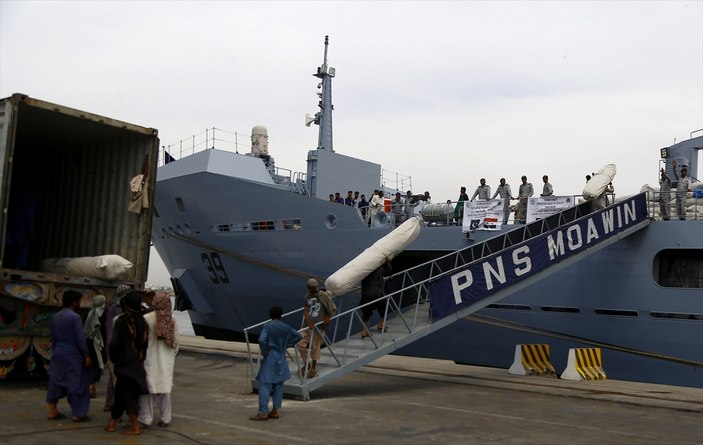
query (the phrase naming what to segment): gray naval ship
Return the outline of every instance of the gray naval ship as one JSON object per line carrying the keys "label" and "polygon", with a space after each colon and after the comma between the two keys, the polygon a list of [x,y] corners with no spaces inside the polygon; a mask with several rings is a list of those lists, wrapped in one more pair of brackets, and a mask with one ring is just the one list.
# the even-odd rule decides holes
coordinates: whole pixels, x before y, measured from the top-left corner
{"label": "gray naval ship", "polygon": [[[307,277],[323,280],[394,228],[392,213],[379,212],[372,221],[365,220],[357,208],[328,202],[329,191],[359,190],[369,195],[371,189],[406,190],[410,185],[385,182],[381,165],[333,151],[331,82],[337,72],[327,62],[328,42],[326,38],[323,63],[316,72],[320,112],[307,118],[305,123],[319,125],[318,147],[307,154],[307,172],[295,172],[277,167],[268,152],[266,128],[254,126],[249,154],[218,147],[224,139],[216,137],[214,128],[205,138],[207,149],[183,151],[183,143],[163,150],[164,164],[158,169],[152,237],[154,246],[170,272],[179,308],[188,310],[196,334],[214,339],[242,340],[244,329],[265,320],[270,306],[277,304],[289,311],[301,308]],[[689,210],[685,220],[659,218],[658,191],[649,191],[647,212],[652,222],[643,229],[477,312],[399,350],[399,354],[452,360],[458,363],[509,368],[516,344],[550,343],[552,363],[558,368],[565,366],[569,347],[601,347],[608,378],[703,388],[703,217],[697,193],[688,192]],[[391,262],[395,272],[400,272],[520,227],[520,223],[503,225],[499,231],[464,231],[452,221],[451,205],[424,205],[420,213],[424,221],[419,237]],[[692,138],[657,151],[659,162],[673,180],[673,160],[696,174],[703,137]],[[339,300],[348,308],[358,303],[359,295],[352,292]]]}

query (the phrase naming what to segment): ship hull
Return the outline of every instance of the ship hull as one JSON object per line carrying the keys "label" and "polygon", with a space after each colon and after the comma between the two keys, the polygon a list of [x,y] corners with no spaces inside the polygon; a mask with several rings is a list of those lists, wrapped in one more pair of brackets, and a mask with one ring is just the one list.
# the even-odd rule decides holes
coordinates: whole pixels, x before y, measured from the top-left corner
{"label": "ship hull", "polygon": [[[357,209],[294,193],[278,184],[257,182],[256,178],[227,175],[210,168],[198,168],[198,160],[184,159],[160,169],[155,199],[156,215],[152,232],[154,244],[165,265],[194,305],[189,314],[196,334],[210,338],[241,340],[243,329],[266,319],[270,305],[281,305],[287,312],[302,307],[307,276],[327,277],[388,232],[388,228],[371,229],[360,219]],[[563,371],[569,347],[589,347],[593,342],[627,349],[629,353],[603,347],[603,364],[609,378],[687,386],[703,387],[703,361],[703,299],[699,288],[662,286],[658,267],[662,253],[678,249],[703,252],[703,221],[653,221],[648,227],[500,301],[499,305],[480,310],[479,315],[538,329],[538,333],[496,326],[472,320],[461,320],[398,351],[402,354],[452,360],[463,363],[507,368],[511,365],[516,344],[550,343],[553,363],[559,372]],[[458,226],[423,227],[419,236],[394,263],[396,271],[471,245],[496,233],[475,231],[469,239]],[[340,300],[341,311],[358,303],[358,294],[351,293]],[[210,152],[200,157],[242,156]]]}

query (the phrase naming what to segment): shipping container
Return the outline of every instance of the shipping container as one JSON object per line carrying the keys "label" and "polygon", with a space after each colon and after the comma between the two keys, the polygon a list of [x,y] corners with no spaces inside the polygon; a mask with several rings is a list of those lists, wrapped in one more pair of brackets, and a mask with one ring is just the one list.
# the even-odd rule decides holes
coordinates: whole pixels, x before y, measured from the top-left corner
{"label": "shipping container", "polygon": [[[136,125],[32,98],[21,93],[0,100],[0,210],[0,379],[17,366],[33,368],[40,357],[27,352],[37,353],[46,359],[50,354],[47,344],[51,317],[61,306],[62,293],[71,288],[83,293],[82,308],[89,308],[93,297],[100,294],[110,297],[119,284],[129,284],[136,289],[143,289],[148,271],[153,199],[159,143],[157,130]],[[53,262],[60,264],[67,259],[118,258],[123,265],[127,261],[133,265],[120,276],[102,275],[71,269],[46,271],[45,264]],[[141,192],[133,192],[132,183],[143,183]],[[142,174],[142,181],[132,179]]]}

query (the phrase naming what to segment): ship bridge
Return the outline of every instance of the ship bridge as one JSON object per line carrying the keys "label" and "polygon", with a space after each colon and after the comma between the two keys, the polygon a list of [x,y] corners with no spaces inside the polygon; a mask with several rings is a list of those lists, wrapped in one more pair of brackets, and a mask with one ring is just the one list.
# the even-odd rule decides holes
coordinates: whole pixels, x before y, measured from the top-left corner
{"label": "ship bridge", "polygon": [[[386,331],[378,332],[374,329],[370,337],[362,339],[360,335],[362,327],[360,305],[347,309],[341,308],[324,332],[320,323],[313,328],[322,334],[324,344],[316,368],[317,376],[307,378],[310,362],[303,362],[296,347],[288,350],[292,378],[284,384],[284,394],[308,400],[311,392],[383,356],[393,352],[510,295],[551,274],[646,227],[649,223],[645,194],[640,194],[592,213],[591,203],[587,202],[428,262],[403,271],[388,278],[394,291],[367,305],[384,302]],[[267,321],[245,328],[252,376],[256,376],[262,358],[257,347],[248,342],[250,333],[259,331]],[[295,326],[303,320],[303,308],[284,314],[283,319]],[[254,377],[251,383],[256,390],[257,383]]]}

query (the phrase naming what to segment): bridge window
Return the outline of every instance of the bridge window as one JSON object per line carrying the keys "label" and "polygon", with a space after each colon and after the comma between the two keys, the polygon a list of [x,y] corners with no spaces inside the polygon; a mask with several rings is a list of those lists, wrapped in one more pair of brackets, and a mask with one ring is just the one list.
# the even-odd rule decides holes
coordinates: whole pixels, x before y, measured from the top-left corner
{"label": "bridge window", "polygon": [[253,231],[264,231],[275,230],[275,225],[274,221],[256,221],[251,223],[251,227]]}
{"label": "bridge window", "polygon": [[226,224],[221,224],[210,226],[210,231],[215,233],[232,232],[268,231],[288,230],[299,231],[302,227],[302,223],[300,219],[287,219],[283,220],[271,220]]}
{"label": "bridge window", "polygon": [[654,257],[653,264],[653,273],[655,281],[662,287],[685,288],[703,288],[703,249],[666,249],[661,251]]}
{"label": "bridge window", "polygon": [[289,220],[281,220],[281,223],[284,230],[300,230],[302,225],[300,219],[291,219]]}

